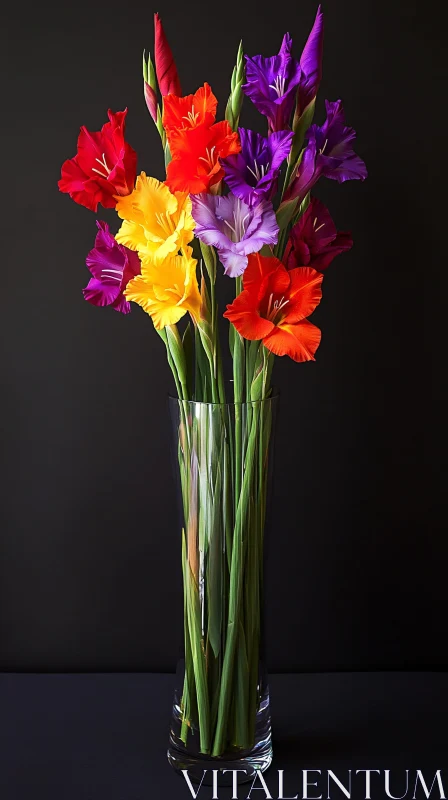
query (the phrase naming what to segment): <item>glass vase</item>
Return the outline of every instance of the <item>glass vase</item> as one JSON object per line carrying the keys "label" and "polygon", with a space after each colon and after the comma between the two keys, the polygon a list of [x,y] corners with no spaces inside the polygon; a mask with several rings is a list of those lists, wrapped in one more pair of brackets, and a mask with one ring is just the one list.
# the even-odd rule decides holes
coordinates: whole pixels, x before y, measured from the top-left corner
{"label": "glass vase", "polygon": [[272,761],[271,726],[268,682],[263,660],[263,591],[264,531],[272,465],[274,420],[277,400],[271,397],[257,402],[218,404],[170,399],[176,471],[181,514],[182,568],[184,595],[184,639],[183,656],[178,666],[168,753],[168,758],[175,770],[187,770],[192,782],[211,783],[214,770],[220,770],[220,784],[232,783],[232,771],[238,769],[238,781],[250,780],[257,770],[264,771]]}

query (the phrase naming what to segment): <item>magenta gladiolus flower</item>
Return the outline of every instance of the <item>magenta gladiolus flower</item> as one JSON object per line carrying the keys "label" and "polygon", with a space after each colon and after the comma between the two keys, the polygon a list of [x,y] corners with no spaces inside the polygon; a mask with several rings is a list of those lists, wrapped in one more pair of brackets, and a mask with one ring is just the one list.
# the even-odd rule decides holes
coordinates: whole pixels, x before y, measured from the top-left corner
{"label": "magenta gladiolus flower", "polygon": [[364,162],[353,150],[352,143],[356,137],[356,133],[353,128],[345,126],[345,118],[341,100],[334,102],[326,101],[327,119],[323,126],[311,125],[307,132],[308,143],[303,153],[296,175],[284,196],[285,202],[296,198],[300,202],[321,176],[336,180],[340,183],[352,179],[364,180],[367,176],[367,170]]}
{"label": "magenta gladiolus flower", "polygon": [[313,196],[309,205],[292,229],[283,257],[283,262],[288,269],[309,266],[321,272],[325,270],[338,254],[351,249],[353,242],[350,232],[338,232],[329,212],[322,202]]}
{"label": "magenta gladiolus flower", "polygon": [[206,244],[216,248],[227,275],[234,277],[241,275],[247,266],[249,254],[258,252],[265,245],[274,245],[277,241],[279,228],[271,202],[261,199],[256,205],[250,206],[234,195],[220,196],[201,193],[192,196],[192,216],[196,222],[195,235]]}
{"label": "magenta gladiolus flower", "polygon": [[93,276],[83,291],[84,297],[88,302],[96,306],[112,306],[115,310],[126,314],[130,312],[130,304],[125,298],[123,293],[130,279],[141,273],[141,264],[137,253],[118,243],[110,232],[108,224],[101,221],[97,221],[98,232],[95,241],[95,246],[89,253],[86,259],[86,263]]}
{"label": "magenta gladiolus flower", "polygon": [[287,32],[284,36],[278,55],[266,58],[259,55],[252,57],[246,56],[246,83],[242,88],[245,93],[252,101],[258,110],[268,118],[269,132],[273,132],[283,130],[289,127],[297,89],[301,75],[300,63],[291,55],[292,40]]}
{"label": "magenta gladiolus flower", "polygon": [[261,199],[271,199],[276,192],[278,175],[282,164],[289,154],[293,135],[291,131],[279,131],[266,138],[250,130],[239,128],[238,132],[241,144],[241,152],[227,157],[221,161],[225,171],[225,179],[233,194],[242,199],[249,205],[255,204]]}

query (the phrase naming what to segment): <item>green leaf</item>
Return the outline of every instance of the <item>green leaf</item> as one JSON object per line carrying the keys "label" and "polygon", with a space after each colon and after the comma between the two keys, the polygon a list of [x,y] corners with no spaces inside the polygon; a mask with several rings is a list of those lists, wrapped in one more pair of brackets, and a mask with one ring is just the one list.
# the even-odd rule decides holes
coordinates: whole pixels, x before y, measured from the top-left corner
{"label": "green leaf", "polygon": [[240,41],[237,56],[236,64],[232,72],[231,83],[231,91],[227,103],[225,117],[233,131],[237,131],[239,122],[239,119],[244,98],[242,90],[242,85],[244,81],[244,66],[242,41]]}
{"label": "green leaf", "polygon": [[182,343],[184,352],[187,371],[187,382],[188,396],[193,397],[193,384],[194,354],[194,348],[192,326],[190,321],[189,321],[184,331],[182,338]]}
{"label": "green leaf", "polygon": [[214,284],[216,280],[216,268],[217,262],[216,253],[214,247],[206,245],[201,240],[200,247],[203,259],[210,281]]}
{"label": "green leaf", "polygon": [[187,588],[187,613],[192,655],[193,668],[195,680],[199,722],[200,752],[205,753],[210,752],[210,741],[209,718],[210,711],[207,679],[204,650],[203,646],[201,620],[202,619],[198,588],[188,562],[186,566]]}
{"label": "green leaf", "polygon": [[229,322],[229,346],[230,352],[233,358],[234,345],[235,337],[235,328],[233,324]]}
{"label": "green leaf", "polygon": [[[164,146],[164,151],[165,167],[167,167],[171,160],[171,154],[168,142],[166,141],[165,145]],[[165,138],[165,134],[163,130],[163,135]]]}
{"label": "green leaf", "polygon": [[[250,390],[255,374],[255,370],[260,344],[259,339],[254,341],[246,341],[246,346],[247,350],[246,355],[246,394],[250,394]],[[247,401],[253,399],[249,396],[247,396]]]}
{"label": "green leaf", "polygon": [[200,292],[202,301],[202,305],[201,312],[203,319],[211,326],[212,312],[210,298],[207,285],[201,268],[201,273]]}
{"label": "green leaf", "polygon": [[256,469],[256,458],[258,435],[258,410],[255,406],[252,418],[246,453],[244,474],[235,518],[229,591],[229,610],[226,641],[224,653],[217,723],[213,744],[212,756],[221,756],[226,744],[226,734],[232,696],[234,665],[240,629],[239,627],[243,596],[243,580],[246,522],[249,511],[250,500]]}
{"label": "green leaf", "polygon": [[281,203],[276,213],[277,222],[279,226],[280,230],[285,230],[290,222],[294,214],[297,207],[297,198],[293,198],[292,200],[284,201]]}
{"label": "green leaf", "polygon": [[156,75],[153,63],[150,54],[148,54],[148,65],[147,70],[148,78],[148,82],[153,90],[157,93],[157,82]]}
{"label": "green leaf", "polygon": [[293,141],[288,163],[294,164],[302,148],[306,133],[312,122],[314,115],[316,99],[314,98],[306,108],[299,118],[294,117],[293,124],[293,128],[294,134]]}
{"label": "green leaf", "polygon": [[234,336],[233,359],[234,399],[235,403],[241,403],[243,400],[244,382],[245,370],[245,352],[244,341],[241,335],[235,330]]}
{"label": "green leaf", "polygon": [[249,671],[244,630],[240,620],[239,625],[239,635],[237,647],[236,682],[235,692],[236,696],[235,709],[235,731],[234,740],[232,744],[243,749],[247,749],[248,745],[248,718],[249,696],[249,688],[248,683]]}
{"label": "green leaf", "polygon": [[182,343],[176,325],[166,326],[165,330],[167,339],[167,345],[176,368],[180,383],[181,383],[182,387],[187,387],[187,366]]}
{"label": "green leaf", "polygon": [[220,464],[221,460],[221,453],[214,457],[217,458],[216,480],[214,490],[214,501],[211,505],[210,517],[206,522],[209,532],[209,554],[207,584],[208,594],[208,635],[214,655],[218,657],[221,648],[222,618],[222,589],[223,555],[224,551],[221,518],[222,473]]}

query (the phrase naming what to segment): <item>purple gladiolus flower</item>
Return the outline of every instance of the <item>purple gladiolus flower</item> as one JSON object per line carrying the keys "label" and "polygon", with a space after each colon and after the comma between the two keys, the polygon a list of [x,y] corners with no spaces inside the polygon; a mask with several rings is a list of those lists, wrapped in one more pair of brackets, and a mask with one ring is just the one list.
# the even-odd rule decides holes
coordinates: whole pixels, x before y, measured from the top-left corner
{"label": "purple gladiolus flower", "polygon": [[231,277],[236,277],[242,274],[247,266],[249,254],[257,252],[265,245],[274,245],[277,241],[279,229],[272,205],[268,200],[261,200],[255,205],[249,206],[244,201],[232,194],[220,196],[202,193],[191,196],[193,217],[196,222],[195,235],[206,244],[217,248],[225,273]]}
{"label": "purple gladiolus flower", "polygon": [[345,126],[345,119],[341,100],[334,102],[326,101],[327,119],[323,126],[311,125],[307,132],[308,143],[303,153],[296,175],[284,196],[285,201],[297,198],[300,202],[314,185],[321,175],[336,180],[340,183],[354,179],[364,180],[367,176],[367,170],[364,162],[353,150],[352,143],[356,137],[356,133],[353,128]]}
{"label": "purple gladiolus flower", "polygon": [[95,246],[89,253],[86,259],[86,263],[93,276],[83,291],[84,297],[88,302],[96,306],[111,306],[116,310],[126,314],[130,312],[130,303],[125,299],[123,292],[130,280],[141,272],[141,264],[137,253],[118,243],[110,232],[108,224],[101,221],[97,221],[98,232],[95,241]]}
{"label": "purple gladiolus flower", "polygon": [[298,90],[296,116],[299,117],[316,96],[318,91],[322,76],[323,35],[324,31],[324,17],[319,5],[314,24],[304,48],[299,62],[301,73]]}
{"label": "purple gladiolus flower", "polygon": [[281,131],[272,133],[270,137],[266,138],[255,132],[239,127],[239,135],[242,149],[240,153],[229,156],[221,161],[225,171],[225,179],[233,194],[245,201],[249,205],[254,205],[261,199],[271,199],[277,190],[277,180],[281,165],[290,152],[293,135],[291,131]]}
{"label": "purple gladiolus flower", "polygon": [[266,58],[259,55],[252,57],[246,56],[246,83],[242,87],[244,92],[252,101],[258,110],[268,118],[269,132],[273,132],[283,130],[289,127],[297,89],[301,75],[300,63],[291,55],[292,41],[290,35],[286,32],[278,55]]}

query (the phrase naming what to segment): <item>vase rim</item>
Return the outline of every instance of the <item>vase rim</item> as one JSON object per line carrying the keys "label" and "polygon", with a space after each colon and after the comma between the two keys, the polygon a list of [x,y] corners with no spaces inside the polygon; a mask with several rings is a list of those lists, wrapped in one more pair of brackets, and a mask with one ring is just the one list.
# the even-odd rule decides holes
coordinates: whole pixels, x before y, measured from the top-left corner
{"label": "vase rim", "polygon": [[167,394],[169,403],[187,403],[188,405],[203,406],[228,407],[241,406],[256,406],[269,401],[277,401],[280,395],[277,389],[273,388],[271,394],[267,397],[256,400],[242,401],[234,402],[236,401],[220,402],[208,402],[196,400],[184,400],[169,393]]}

